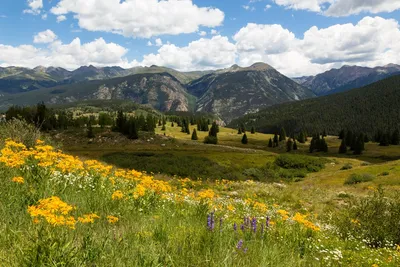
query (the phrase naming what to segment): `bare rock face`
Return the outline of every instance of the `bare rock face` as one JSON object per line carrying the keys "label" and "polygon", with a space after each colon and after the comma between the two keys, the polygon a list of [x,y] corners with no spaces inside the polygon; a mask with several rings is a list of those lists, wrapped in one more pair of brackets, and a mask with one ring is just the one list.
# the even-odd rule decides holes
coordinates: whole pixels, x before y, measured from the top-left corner
{"label": "bare rock face", "polygon": [[179,81],[169,74],[164,73],[160,74],[141,74],[104,81],[91,96],[92,99],[108,100],[113,99],[128,99],[140,104],[148,104],[154,108],[164,112],[169,111],[189,111],[189,96],[184,87]]}
{"label": "bare rock face", "polygon": [[309,89],[305,88],[283,75],[267,64],[261,63],[257,63],[245,69],[235,65],[230,68],[212,73],[192,82],[188,86],[188,91],[198,97],[196,111],[209,112],[217,114],[223,120],[227,123],[234,119],[250,113],[254,113],[263,108],[280,103],[305,99],[315,96]]}

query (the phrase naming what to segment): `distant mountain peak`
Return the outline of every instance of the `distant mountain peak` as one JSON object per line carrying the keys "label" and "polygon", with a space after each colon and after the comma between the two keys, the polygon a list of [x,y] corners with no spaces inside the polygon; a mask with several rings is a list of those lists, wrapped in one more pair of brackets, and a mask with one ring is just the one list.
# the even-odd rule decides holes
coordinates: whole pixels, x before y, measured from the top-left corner
{"label": "distant mountain peak", "polygon": [[247,68],[249,69],[261,71],[267,70],[274,69],[274,68],[267,64],[262,62],[258,62],[256,63],[255,63],[249,67]]}

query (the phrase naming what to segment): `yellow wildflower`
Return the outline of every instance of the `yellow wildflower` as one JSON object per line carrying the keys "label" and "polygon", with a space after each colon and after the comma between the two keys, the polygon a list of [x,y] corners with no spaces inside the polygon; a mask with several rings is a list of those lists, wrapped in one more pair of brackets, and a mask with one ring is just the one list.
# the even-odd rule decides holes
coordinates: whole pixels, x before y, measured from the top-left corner
{"label": "yellow wildflower", "polygon": [[23,184],[24,184],[24,178],[22,177],[16,177],[12,178],[12,181],[16,183]]}
{"label": "yellow wildflower", "polygon": [[123,192],[119,190],[117,191],[115,191],[112,195],[112,200],[119,200],[123,198],[124,196]]}
{"label": "yellow wildflower", "polygon": [[84,224],[89,223],[94,223],[94,219],[96,219],[101,218],[98,215],[94,214],[85,214],[87,215],[83,215],[83,217],[78,217],[78,221]]}
{"label": "yellow wildflower", "polygon": [[107,219],[110,224],[114,224],[118,222],[119,220],[119,218],[114,216],[110,216],[112,215],[108,216],[107,215]]}

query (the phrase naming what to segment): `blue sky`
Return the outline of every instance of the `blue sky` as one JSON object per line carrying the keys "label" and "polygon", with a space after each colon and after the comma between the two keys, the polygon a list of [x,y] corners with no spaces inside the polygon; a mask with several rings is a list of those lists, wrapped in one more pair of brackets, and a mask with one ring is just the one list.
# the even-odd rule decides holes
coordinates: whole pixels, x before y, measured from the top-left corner
{"label": "blue sky", "polygon": [[234,64],[245,66],[260,61],[266,62],[288,76],[310,75],[345,65],[377,66],[392,63],[400,63],[400,31],[398,21],[400,13],[400,0],[192,0],[92,0],[3,0],[0,4],[0,66],[20,66],[29,67],[54,65],[70,69],[91,64],[98,66],[118,65],[126,68],[142,65],[163,65],[183,71],[224,68]]}

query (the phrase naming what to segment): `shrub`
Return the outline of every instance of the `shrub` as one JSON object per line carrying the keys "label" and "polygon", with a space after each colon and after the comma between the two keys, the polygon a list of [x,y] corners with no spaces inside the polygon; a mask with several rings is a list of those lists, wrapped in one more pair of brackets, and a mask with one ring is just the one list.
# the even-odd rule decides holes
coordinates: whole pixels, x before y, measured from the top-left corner
{"label": "shrub", "polygon": [[349,205],[346,206],[338,216],[338,220],[335,220],[338,229],[341,236],[345,238],[350,237],[356,238],[361,240],[371,247],[379,247],[392,246],[400,243],[400,229],[399,225],[400,217],[400,198],[398,195],[392,198],[387,197],[382,189],[380,187],[374,194],[363,198],[354,198],[349,201]]}
{"label": "shrub", "polygon": [[374,176],[370,174],[351,174],[347,180],[346,180],[344,184],[347,185],[356,184],[371,181],[374,179]]}
{"label": "shrub", "polygon": [[342,170],[348,170],[353,168],[352,164],[348,163],[344,165],[341,169]]}
{"label": "shrub", "polygon": [[384,172],[379,175],[382,176],[387,176],[391,174],[387,171]]}
{"label": "shrub", "polygon": [[[0,140],[4,140],[10,138],[14,140],[23,144],[28,147],[32,147],[36,144],[36,140],[42,138],[41,132],[33,125],[21,120],[14,119],[4,123],[0,124]],[[4,144],[0,144],[0,146],[2,145]]]}
{"label": "shrub", "polygon": [[294,155],[284,154],[278,156],[275,161],[276,165],[285,169],[304,169],[308,171],[309,172],[317,172],[324,168],[326,163],[328,162],[326,159],[306,156],[300,155]]}
{"label": "shrub", "polygon": [[217,144],[218,142],[218,141],[217,137],[210,136],[206,136],[208,137],[205,137],[204,142],[206,144]]}

